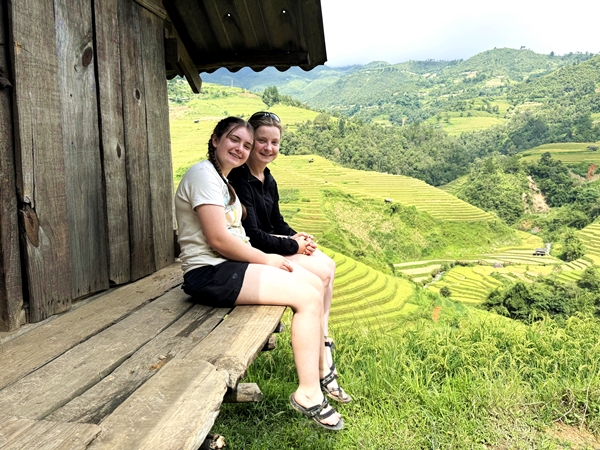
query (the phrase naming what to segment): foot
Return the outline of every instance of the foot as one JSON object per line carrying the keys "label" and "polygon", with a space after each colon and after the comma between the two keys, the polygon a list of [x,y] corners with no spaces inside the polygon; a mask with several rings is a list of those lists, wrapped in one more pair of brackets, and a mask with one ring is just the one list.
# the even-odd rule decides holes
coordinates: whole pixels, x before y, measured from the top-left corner
{"label": "foot", "polygon": [[322,392],[330,398],[338,402],[343,403],[348,403],[352,401],[352,397],[344,391],[342,387],[338,384],[337,380],[338,376],[335,372],[335,367],[336,366],[332,365],[330,372],[322,378],[321,377],[320,383]]}
{"label": "foot", "polygon": [[340,414],[335,411],[328,403],[327,399],[323,397],[320,403],[314,404],[310,406],[303,404],[307,398],[302,396],[297,392],[290,395],[289,401],[292,407],[299,412],[311,419],[320,426],[329,430],[341,430],[345,426]]}

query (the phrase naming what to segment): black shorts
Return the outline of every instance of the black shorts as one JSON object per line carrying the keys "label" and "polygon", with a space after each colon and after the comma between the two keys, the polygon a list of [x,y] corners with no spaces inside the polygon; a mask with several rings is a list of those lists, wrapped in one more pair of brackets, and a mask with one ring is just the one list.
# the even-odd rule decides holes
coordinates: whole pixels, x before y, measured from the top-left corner
{"label": "black shorts", "polygon": [[182,287],[185,293],[191,296],[195,302],[208,306],[219,307],[232,307],[238,298],[249,263],[245,262],[231,261],[227,261],[215,266],[205,266],[188,271],[184,275],[184,281]]}

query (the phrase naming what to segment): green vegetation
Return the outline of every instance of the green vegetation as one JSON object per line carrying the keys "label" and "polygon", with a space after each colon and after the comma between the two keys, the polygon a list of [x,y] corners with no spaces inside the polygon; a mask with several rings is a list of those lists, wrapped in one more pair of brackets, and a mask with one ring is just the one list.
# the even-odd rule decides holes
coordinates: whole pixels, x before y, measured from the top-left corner
{"label": "green vegetation", "polygon": [[[600,223],[600,183],[589,164],[600,164],[600,152],[591,149],[600,139],[600,58],[590,54],[538,55],[527,50],[494,49],[465,61],[414,61],[393,65],[382,62],[340,69],[321,67],[313,71],[214,73],[232,87],[239,74],[254,82],[241,88],[203,84],[204,94],[193,96],[180,79],[169,81],[175,180],[195,161],[204,158],[210,130],[226,114],[247,117],[255,111],[268,109],[278,113],[286,127],[281,155],[270,167],[280,187],[282,213],[295,229],[310,232],[337,265],[331,321],[341,382],[356,401],[340,407],[348,428],[337,434],[320,431],[286,404],[297,382],[287,332],[275,351],[260,355],[247,377],[260,385],[267,398],[259,404],[224,405],[213,432],[225,434],[229,449],[463,448],[595,448],[600,431],[599,309]],[[534,256],[534,250],[552,242],[551,255]],[[580,447],[565,432],[584,436]],[[309,110],[318,103],[328,110]]]}

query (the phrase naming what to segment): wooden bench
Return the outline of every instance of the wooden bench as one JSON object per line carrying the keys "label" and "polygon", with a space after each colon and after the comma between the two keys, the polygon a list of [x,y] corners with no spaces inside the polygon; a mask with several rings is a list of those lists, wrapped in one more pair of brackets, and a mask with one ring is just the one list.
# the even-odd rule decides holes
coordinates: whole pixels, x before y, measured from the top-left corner
{"label": "wooden bench", "polygon": [[107,292],[77,305],[69,312],[0,341],[0,449],[198,449],[210,431],[227,391],[235,401],[238,383],[251,363],[278,328],[285,307],[241,306],[230,309],[194,305],[179,287],[182,279],[179,265],[175,264],[137,282]]}

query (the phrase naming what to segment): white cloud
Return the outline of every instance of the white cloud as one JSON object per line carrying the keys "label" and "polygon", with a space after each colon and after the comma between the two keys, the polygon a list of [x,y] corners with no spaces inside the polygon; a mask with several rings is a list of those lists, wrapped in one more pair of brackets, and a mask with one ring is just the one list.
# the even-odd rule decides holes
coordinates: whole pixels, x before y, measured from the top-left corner
{"label": "white cloud", "polygon": [[536,0],[506,0],[499,2],[460,0],[451,1],[431,0],[424,2],[400,2],[389,0],[370,0],[366,3],[353,0],[322,0],[326,42],[329,66],[367,63],[376,60],[384,60],[394,64],[411,59],[465,59],[479,52],[497,47],[519,48],[523,46],[539,53],[553,52],[560,54],[579,51],[600,52],[597,20],[600,4],[589,0],[571,0],[568,5]]}

